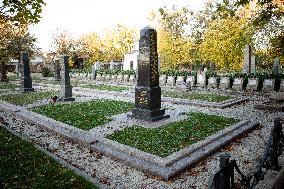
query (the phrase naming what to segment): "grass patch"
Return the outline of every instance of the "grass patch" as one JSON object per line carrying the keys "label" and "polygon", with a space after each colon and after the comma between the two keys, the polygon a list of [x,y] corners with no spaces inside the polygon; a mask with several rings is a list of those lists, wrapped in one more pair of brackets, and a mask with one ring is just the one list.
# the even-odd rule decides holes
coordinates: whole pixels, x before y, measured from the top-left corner
{"label": "grass patch", "polygon": [[196,93],[192,92],[188,93],[186,92],[182,92],[174,91],[176,92],[168,91],[164,91],[163,90],[162,95],[166,97],[177,98],[187,99],[192,100],[196,100],[212,102],[221,102],[232,99],[234,98],[231,96],[219,95],[207,93]]}
{"label": "grass patch", "polygon": [[20,86],[20,85],[8,82],[7,83],[5,82],[1,82],[0,85],[0,89],[15,90],[15,88],[19,88]]}
{"label": "grass patch", "polygon": [[59,164],[54,160],[45,154],[37,150],[33,145],[28,142],[23,140],[20,138],[15,136],[2,127],[0,125],[0,188],[36,188],[40,189],[51,188],[98,188],[83,178],[77,175],[70,170]]}
{"label": "grass patch", "polygon": [[54,105],[54,106],[50,105],[46,105],[38,107],[33,108],[30,110],[51,118],[68,124],[81,129],[87,130],[95,127],[101,125],[108,123],[111,119],[110,116],[113,115],[118,114],[129,111],[133,108],[133,104],[131,103],[119,101],[111,100],[93,100],[95,101],[83,102],[79,103],[61,104]]}
{"label": "grass patch", "polygon": [[117,86],[106,85],[100,84],[102,85],[89,85],[81,86],[79,87],[88,88],[100,90],[115,91],[119,92],[124,91],[129,89],[129,87]]}
{"label": "grass patch", "polygon": [[49,92],[32,92],[26,93],[10,94],[2,95],[0,96],[0,100],[5,101],[9,103],[22,106],[23,105],[31,104],[37,101],[45,99],[49,99],[52,95],[58,95],[57,92],[53,92],[47,91]]}
{"label": "grass patch", "polygon": [[214,134],[223,129],[229,126],[238,122],[239,121],[232,118],[228,118],[220,116],[199,113],[189,112],[191,113],[184,113],[190,117],[185,120],[173,123],[163,126],[159,128],[144,128],[140,126],[136,126],[127,128],[117,132],[107,135],[107,138],[114,140],[118,142],[138,149],[161,157],[165,157],[196,142],[204,139],[209,136]]}

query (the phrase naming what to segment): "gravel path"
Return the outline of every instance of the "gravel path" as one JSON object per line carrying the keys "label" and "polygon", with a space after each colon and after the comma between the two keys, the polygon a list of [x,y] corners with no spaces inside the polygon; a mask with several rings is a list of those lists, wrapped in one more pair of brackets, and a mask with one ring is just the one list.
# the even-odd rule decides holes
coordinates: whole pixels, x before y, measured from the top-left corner
{"label": "gravel path", "polygon": [[[175,109],[179,112],[187,111],[196,111],[223,116],[232,117],[243,120],[257,117],[261,123],[261,127],[247,134],[242,138],[235,141],[225,148],[214,154],[211,157],[204,160],[194,167],[187,170],[183,173],[172,179],[166,182],[160,179],[132,168],[124,164],[109,158],[101,154],[94,152],[75,143],[42,129],[38,126],[21,120],[6,112],[0,111],[0,116],[4,119],[7,124],[6,126],[51,152],[65,161],[80,169],[90,175],[98,179],[101,183],[109,185],[112,188],[202,188],[206,188],[210,175],[218,169],[219,165],[219,154],[226,152],[231,154],[232,158],[235,158],[241,170],[246,174],[252,173],[258,161],[262,156],[267,141],[270,133],[270,129],[273,124],[273,119],[279,114],[254,109],[252,105],[268,100],[264,97],[258,96],[251,96],[249,102],[241,105],[237,105],[230,108],[224,109],[211,108],[182,105],[174,105],[167,103],[163,103],[164,107],[171,111]],[[88,99],[99,98],[105,98],[127,101],[134,101],[127,97],[116,97],[112,95],[93,93],[89,94],[82,92],[85,96],[89,96]],[[100,132],[104,135],[117,129],[127,127],[127,120],[124,123],[117,126],[117,123],[111,127],[107,128],[99,127],[95,128],[93,132]],[[83,97],[80,97],[76,100],[87,100]],[[77,90],[76,94],[81,94]]]}

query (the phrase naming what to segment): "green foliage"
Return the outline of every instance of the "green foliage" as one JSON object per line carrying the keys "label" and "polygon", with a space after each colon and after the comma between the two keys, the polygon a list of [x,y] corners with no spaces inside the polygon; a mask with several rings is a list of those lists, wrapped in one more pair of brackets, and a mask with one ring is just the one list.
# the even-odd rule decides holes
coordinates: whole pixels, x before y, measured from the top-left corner
{"label": "green foliage", "polygon": [[43,77],[47,77],[52,76],[51,70],[47,67],[43,67],[42,69],[42,73]]}
{"label": "green foliage", "polygon": [[180,92],[174,91],[176,92],[168,91],[163,91],[162,94],[164,96],[174,98],[179,98],[192,100],[196,100],[212,102],[221,102],[232,99],[234,98],[230,96],[220,95],[213,94],[207,93],[200,93],[190,92],[192,93],[184,92]]}
{"label": "green foliage", "polygon": [[35,188],[39,189],[52,188],[98,188],[91,183],[87,181],[82,177],[77,175],[70,170],[63,166],[57,163],[55,160],[36,149],[33,145],[13,135],[4,128],[0,126],[0,170],[0,188]]}
{"label": "green foliage", "polygon": [[146,128],[139,126],[130,127],[114,133],[107,135],[107,138],[114,140],[118,142],[138,149],[161,157],[165,157],[190,145],[202,140],[235,123],[239,121],[232,118],[226,118],[221,116],[211,115],[200,113],[189,112],[191,113],[184,113],[189,116],[188,119],[181,121],[173,123],[157,128]]}
{"label": "green foliage", "polygon": [[3,20],[15,22],[18,22],[22,24],[34,23],[38,23],[40,20],[40,15],[42,12],[42,8],[45,4],[43,0],[31,0],[33,1],[27,0],[20,0],[22,1],[14,0],[4,0],[0,3],[2,4],[0,11],[0,19]]}
{"label": "green foliage", "polygon": [[52,96],[56,95],[58,93],[54,92],[31,92],[29,93],[24,93],[14,94],[10,94],[0,95],[0,100],[17,105],[21,105],[19,106],[30,104],[40,100],[47,99],[48,99]]}
{"label": "green foliage", "polygon": [[78,128],[86,130],[91,129],[97,126],[105,124],[111,121],[111,116],[117,114],[118,114],[132,110],[133,104],[126,102],[111,100],[96,100],[92,101],[79,103],[63,104],[52,105],[48,105],[32,108],[31,110],[40,114],[42,114],[55,120],[60,121]]}
{"label": "green foliage", "polygon": [[88,88],[100,90],[115,91],[120,92],[130,89],[127,87],[120,86],[116,86],[106,85],[101,84],[99,85],[88,85],[80,86],[84,88]]}

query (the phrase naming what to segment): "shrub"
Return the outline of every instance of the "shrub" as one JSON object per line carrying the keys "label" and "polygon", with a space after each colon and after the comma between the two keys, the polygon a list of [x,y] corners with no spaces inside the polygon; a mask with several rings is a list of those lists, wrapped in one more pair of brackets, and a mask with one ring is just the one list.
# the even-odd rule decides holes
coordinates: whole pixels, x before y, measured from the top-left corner
{"label": "shrub", "polygon": [[52,71],[47,67],[43,67],[42,70],[43,77],[48,77],[54,75],[50,72]]}

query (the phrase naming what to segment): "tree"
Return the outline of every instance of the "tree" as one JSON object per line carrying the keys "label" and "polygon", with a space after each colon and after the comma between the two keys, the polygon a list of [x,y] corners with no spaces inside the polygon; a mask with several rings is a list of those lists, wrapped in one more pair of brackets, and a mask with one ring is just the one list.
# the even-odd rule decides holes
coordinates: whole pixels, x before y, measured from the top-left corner
{"label": "tree", "polygon": [[157,23],[156,27],[158,31],[158,51],[160,58],[161,67],[163,70],[171,68],[176,68],[178,64],[183,64],[187,63],[188,64],[192,62],[190,55],[190,50],[192,47],[192,42],[186,34],[186,27],[189,23],[189,19],[188,15],[189,13],[188,9],[184,7],[180,9],[176,9],[174,6],[171,11],[164,7],[159,9],[157,14],[152,12],[150,19],[151,21]]}
{"label": "tree", "polygon": [[271,18],[275,17],[279,19],[284,16],[284,5],[283,0],[257,0],[256,3],[257,6],[253,5],[255,1],[249,0],[238,0],[236,3],[236,5],[241,6],[246,6],[251,5],[253,6],[252,11],[256,11],[256,15],[254,15],[253,22],[256,26],[264,25],[270,21],[272,19]]}
{"label": "tree", "polygon": [[224,71],[240,71],[243,61],[243,49],[245,45],[251,43],[251,37],[250,28],[245,28],[245,20],[240,20],[234,17],[229,17],[229,18],[217,20],[212,21],[204,35],[204,41],[200,44],[200,49],[202,56],[205,61],[212,61],[216,63],[216,67]]}
{"label": "tree", "polygon": [[12,22],[17,22],[22,24],[37,23],[38,23],[40,19],[40,15],[42,11],[42,8],[45,4],[43,0],[3,0],[0,4],[1,5],[0,10],[0,20],[4,20]]}

